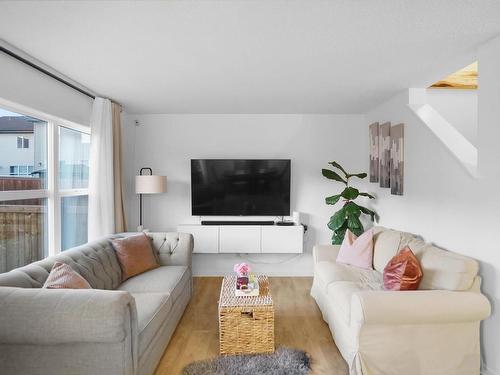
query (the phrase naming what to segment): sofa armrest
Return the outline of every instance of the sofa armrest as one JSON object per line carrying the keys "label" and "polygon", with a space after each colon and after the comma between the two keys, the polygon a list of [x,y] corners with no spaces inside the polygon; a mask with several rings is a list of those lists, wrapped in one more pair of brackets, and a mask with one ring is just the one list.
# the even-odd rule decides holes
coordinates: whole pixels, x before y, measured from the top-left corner
{"label": "sofa armrest", "polygon": [[91,289],[53,289],[0,287],[0,344],[58,344],[82,342],[103,343],[113,343],[122,342],[129,333],[136,330],[132,325],[137,323],[135,301],[128,292]]}
{"label": "sofa armrest", "polygon": [[351,300],[351,324],[384,324],[388,325],[411,324],[430,324],[468,322],[476,322],[487,318],[491,312],[490,304],[486,297],[480,293],[456,291],[432,290],[421,290],[417,291],[366,291],[355,293]]}
{"label": "sofa armrest", "polygon": [[158,252],[160,264],[164,266],[173,265],[182,265],[191,268],[193,247],[194,246],[194,242],[192,234],[175,232],[148,232],[147,235],[153,239],[153,248]]}
{"label": "sofa armrest", "polygon": [[313,258],[314,264],[315,264],[321,261],[328,261],[335,262],[340,249],[340,245],[317,245],[313,247]]}

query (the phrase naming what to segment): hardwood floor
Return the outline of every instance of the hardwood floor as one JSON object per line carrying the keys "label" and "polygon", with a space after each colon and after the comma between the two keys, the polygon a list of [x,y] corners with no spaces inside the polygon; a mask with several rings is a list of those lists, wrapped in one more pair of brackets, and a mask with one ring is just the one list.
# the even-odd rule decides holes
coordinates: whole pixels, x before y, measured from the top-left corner
{"label": "hardwood floor", "polygon": [[[299,277],[274,277],[269,279],[275,306],[275,338],[276,346],[282,345],[307,351],[312,357],[313,374],[338,375],[348,375],[348,369],[332,339],[327,325],[323,320],[314,300],[310,297],[309,292],[312,282],[312,278]],[[215,357],[218,353],[218,325],[217,306],[222,278],[218,277],[194,278],[194,290],[193,297],[184,314],[156,370],[156,375],[166,375],[181,374],[183,367],[194,361]]]}

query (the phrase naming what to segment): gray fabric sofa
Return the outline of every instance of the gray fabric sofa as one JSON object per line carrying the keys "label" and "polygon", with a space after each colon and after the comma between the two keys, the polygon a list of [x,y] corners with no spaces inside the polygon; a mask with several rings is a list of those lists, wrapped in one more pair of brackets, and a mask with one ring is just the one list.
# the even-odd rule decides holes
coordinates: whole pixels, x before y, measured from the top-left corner
{"label": "gray fabric sofa", "polygon": [[[194,240],[190,234],[178,233],[148,233],[160,262],[160,267],[131,278],[122,283],[121,269],[109,239],[130,235],[126,234],[114,235],[76,248],[0,275],[0,374],[48,374],[52,375],[91,374],[149,375],[153,373],[191,297],[192,291],[191,257]],[[55,260],[69,264],[85,278],[94,289],[89,290],[55,289],[41,289]]]}

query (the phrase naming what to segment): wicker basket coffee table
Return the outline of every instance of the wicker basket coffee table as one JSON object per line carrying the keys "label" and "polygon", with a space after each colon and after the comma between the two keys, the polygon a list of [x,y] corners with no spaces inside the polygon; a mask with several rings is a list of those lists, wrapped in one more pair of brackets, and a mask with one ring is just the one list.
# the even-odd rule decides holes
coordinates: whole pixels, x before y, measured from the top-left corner
{"label": "wicker basket coffee table", "polygon": [[269,281],[267,276],[258,276],[260,295],[255,297],[247,296],[240,297],[235,295],[236,276],[233,275],[224,277],[219,302],[219,327],[220,349],[220,354],[243,354],[270,353],[274,352],[274,309],[273,300],[269,288]]}

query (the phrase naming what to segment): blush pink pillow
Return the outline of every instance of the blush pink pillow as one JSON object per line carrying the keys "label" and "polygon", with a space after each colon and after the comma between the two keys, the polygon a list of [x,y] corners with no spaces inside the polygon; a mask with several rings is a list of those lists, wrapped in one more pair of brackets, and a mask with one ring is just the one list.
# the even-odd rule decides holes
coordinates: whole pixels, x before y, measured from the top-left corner
{"label": "blush pink pillow", "polygon": [[358,237],[352,233],[348,228],[336,260],[337,262],[354,266],[365,269],[372,269],[373,255],[373,230],[371,229],[365,232]]}
{"label": "blush pink pillow", "polygon": [[159,267],[160,265],[154,253],[149,237],[144,233],[138,234],[123,238],[118,238],[111,240],[112,245],[114,248],[122,270],[122,277],[123,281],[129,278],[152,269]]}
{"label": "blush pink pillow", "polygon": [[54,289],[93,289],[90,285],[82,276],[72,269],[69,265],[56,261],[53,266],[50,272],[48,277],[43,286],[43,288]]}

